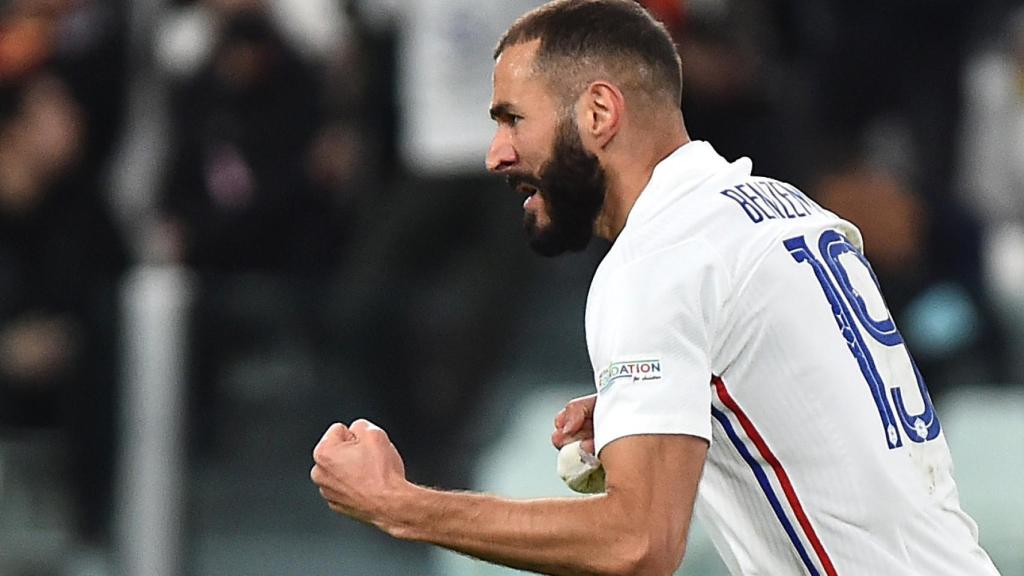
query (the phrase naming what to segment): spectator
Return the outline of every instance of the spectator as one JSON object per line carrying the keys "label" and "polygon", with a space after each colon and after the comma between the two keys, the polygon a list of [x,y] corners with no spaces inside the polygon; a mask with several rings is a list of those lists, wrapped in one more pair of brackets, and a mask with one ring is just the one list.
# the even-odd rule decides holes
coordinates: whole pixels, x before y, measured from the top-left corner
{"label": "spectator", "polygon": [[87,540],[104,541],[108,536],[113,455],[114,331],[115,284],[125,264],[125,253],[94,182],[82,176],[90,170],[80,163],[85,156],[86,126],[82,110],[63,81],[46,73],[30,77],[14,93],[0,126],[0,426],[4,429],[59,428],[65,436],[69,475],[75,495],[78,535]]}
{"label": "spectator", "polygon": [[326,199],[315,194],[306,171],[310,148],[321,118],[318,79],[312,69],[282,38],[258,2],[239,2],[240,7],[222,8],[220,33],[209,63],[194,76],[186,79],[177,89],[174,105],[175,149],[163,203],[168,218],[181,233],[180,251],[185,261],[205,272],[233,272],[255,270],[270,273],[319,274],[330,270],[335,254],[333,208]]}
{"label": "spectator", "polygon": [[6,5],[0,16],[0,431],[52,429],[60,431],[62,456],[69,473],[61,478],[72,494],[75,538],[88,544],[102,545],[109,537],[114,455],[115,323],[116,284],[128,258],[109,214],[100,181],[107,156],[118,131],[124,84],[122,8],[121,0],[48,0],[44,2],[16,2]]}

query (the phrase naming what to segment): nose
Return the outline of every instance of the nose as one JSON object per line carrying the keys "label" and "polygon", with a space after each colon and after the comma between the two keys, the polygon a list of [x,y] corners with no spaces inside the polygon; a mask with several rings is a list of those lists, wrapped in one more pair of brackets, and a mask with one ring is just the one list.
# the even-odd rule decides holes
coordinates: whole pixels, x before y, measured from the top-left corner
{"label": "nose", "polygon": [[517,162],[518,156],[514,147],[509,139],[502,129],[499,128],[493,139],[487,154],[486,161],[486,166],[488,171],[498,173],[514,166]]}

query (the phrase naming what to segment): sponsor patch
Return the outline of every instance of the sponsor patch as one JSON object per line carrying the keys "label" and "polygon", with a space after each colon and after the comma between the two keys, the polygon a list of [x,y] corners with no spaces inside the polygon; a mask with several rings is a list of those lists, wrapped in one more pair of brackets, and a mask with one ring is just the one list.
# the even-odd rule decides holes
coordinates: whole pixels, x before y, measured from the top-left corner
{"label": "sponsor patch", "polygon": [[661,380],[661,359],[646,359],[642,360],[613,362],[605,369],[600,372],[598,379],[598,391],[604,391],[616,382],[623,381],[637,382],[657,380]]}

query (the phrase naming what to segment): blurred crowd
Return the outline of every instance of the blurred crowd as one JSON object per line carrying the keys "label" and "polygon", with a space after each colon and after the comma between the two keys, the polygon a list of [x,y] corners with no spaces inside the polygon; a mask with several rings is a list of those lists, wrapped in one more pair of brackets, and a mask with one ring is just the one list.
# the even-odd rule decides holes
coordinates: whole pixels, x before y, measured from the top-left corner
{"label": "blurred crowd", "polygon": [[124,80],[123,23],[119,9],[109,3],[58,1],[5,3],[0,22],[0,433],[6,437],[37,429],[59,429],[64,439],[62,455],[76,507],[74,526],[84,540],[105,539],[113,465],[116,319],[118,279],[130,263],[111,211],[103,181],[104,166],[120,130]]}
{"label": "blurred crowd", "polygon": [[[490,48],[511,19],[538,1],[480,3],[467,0],[168,0],[150,27],[134,31],[130,0],[8,0],[0,3],[0,442],[42,430],[57,431],[73,498],[76,538],[102,545],[109,541],[119,367],[119,290],[126,271],[141,265],[182,265],[193,271],[200,287],[192,316],[190,396],[193,458],[218,450],[219,407],[259,377],[285,394],[303,378],[314,401],[322,389],[344,386],[362,413],[336,413],[335,418],[377,415],[409,458],[410,471],[424,481],[459,483],[458,462],[446,457],[511,350],[508,336],[532,320],[520,295],[536,284],[557,296],[561,286],[545,286],[544,270],[521,245],[516,200],[482,170],[487,141]],[[884,292],[934,396],[969,384],[1024,382],[1024,6],[1008,0],[819,0],[648,0],[643,2],[670,27],[684,55],[684,112],[692,138],[710,141],[727,158],[750,156],[756,172],[787,180],[859,226]],[[166,123],[147,143],[167,151],[138,197],[148,198],[144,235],[111,176],[135,127],[127,113],[132,77],[145,73],[159,80]],[[281,370],[244,370],[270,358]],[[593,254],[568,265],[592,267]]]}

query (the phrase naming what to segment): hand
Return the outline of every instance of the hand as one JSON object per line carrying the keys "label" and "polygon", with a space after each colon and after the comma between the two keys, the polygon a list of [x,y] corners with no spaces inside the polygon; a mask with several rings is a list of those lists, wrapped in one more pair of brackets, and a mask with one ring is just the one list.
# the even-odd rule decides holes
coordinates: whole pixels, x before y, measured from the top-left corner
{"label": "hand", "polygon": [[386,506],[394,500],[393,495],[407,485],[403,460],[383,429],[366,420],[360,419],[352,423],[351,428],[337,422],[329,427],[314,449],[313,456],[315,463],[309,475],[332,511],[381,527],[387,516]]}
{"label": "hand", "polygon": [[551,441],[556,448],[560,449],[565,445],[576,440],[582,440],[582,448],[593,455],[595,449],[593,423],[593,415],[597,397],[596,393],[571,400],[556,416],[554,422],[555,429],[551,437]]}

